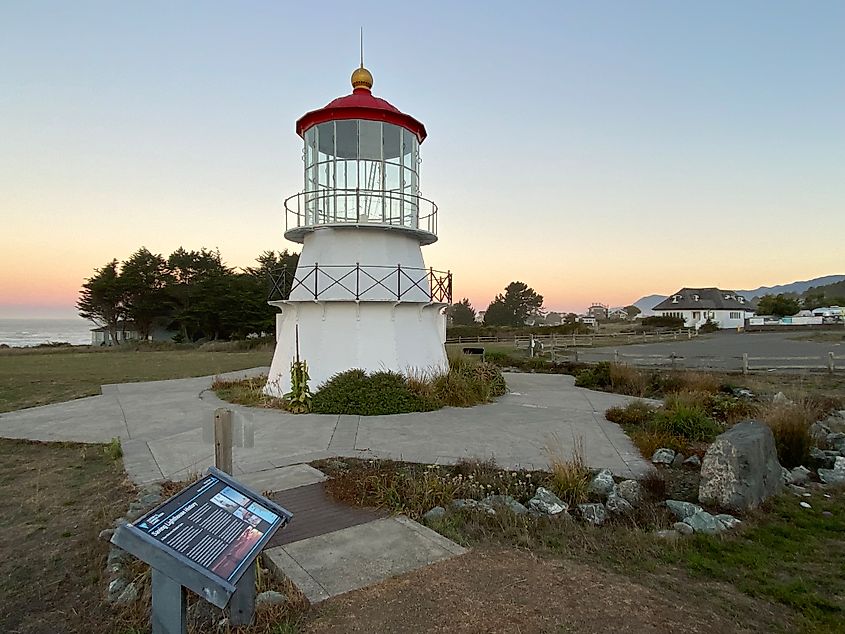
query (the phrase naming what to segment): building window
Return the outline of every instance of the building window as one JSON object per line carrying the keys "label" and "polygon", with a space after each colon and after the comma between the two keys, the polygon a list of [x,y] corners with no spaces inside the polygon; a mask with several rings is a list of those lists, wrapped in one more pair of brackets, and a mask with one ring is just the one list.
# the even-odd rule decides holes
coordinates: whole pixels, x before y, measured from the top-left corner
{"label": "building window", "polygon": [[730,312],[730,319],[740,319],[742,318],[742,314],[739,312]]}

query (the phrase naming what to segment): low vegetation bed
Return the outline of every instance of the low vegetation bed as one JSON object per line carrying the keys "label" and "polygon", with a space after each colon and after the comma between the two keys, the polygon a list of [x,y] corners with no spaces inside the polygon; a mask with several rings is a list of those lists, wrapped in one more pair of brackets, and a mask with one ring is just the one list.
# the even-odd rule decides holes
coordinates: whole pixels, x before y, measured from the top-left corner
{"label": "low vegetation bed", "polygon": [[[464,462],[450,467],[390,462],[330,459],[313,463],[331,476],[325,486],[334,497],[352,504],[381,507],[419,519],[445,536],[464,545],[481,548],[500,547],[524,549],[541,558],[564,558],[641,579],[644,574],[692,588],[697,583],[721,582],[734,593],[747,595],[768,613],[779,614],[776,620],[784,631],[840,632],[845,613],[845,578],[841,574],[845,560],[845,490],[815,491],[811,511],[798,505],[801,499],[789,493],[772,499],[761,508],[743,517],[741,527],[720,535],[696,535],[670,542],[656,533],[677,521],[664,505],[667,498],[695,501],[697,483],[681,482],[695,470],[661,470],[642,482],[642,501],[629,513],[610,516],[601,528],[568,516],[562,518],[513,513],[499,506],[496,513],[485,512],[484,508],[452,503],[456,499],[481,500],[490,495],[509,495],[524,504],[539,486],[548,487],[571,503],[596,499],[588,487],[593,474],[578,461],[577,454],[567,461],[552,457],[552,471],[511,471],[498,468],[493,462]],[[438,505],[447,511],[429,519],[425,513]],[[719,585],[709,585],[710,592],[722,592]]]}
{"label": "low vegetation bed", "polygon": [[[323,414],[382,415],[432,411],[446,406],[466,407],[489,402],[506,392],[505,380],[499,368],[494,365],[463,357],[450,359],[450,370],[446,373],[432,376],[418,375],[406,375],[388,371],[368,373],[360,369],[353,369],[337,374],[321,385],[310,400],[310,412]],[[224,400],[242,405],[290,409],[290,405],[285,398],[280,399],[266,396],[262,391],[268,377],[264,376],[237,381],[216,380],[212,386],[218,396]]]}

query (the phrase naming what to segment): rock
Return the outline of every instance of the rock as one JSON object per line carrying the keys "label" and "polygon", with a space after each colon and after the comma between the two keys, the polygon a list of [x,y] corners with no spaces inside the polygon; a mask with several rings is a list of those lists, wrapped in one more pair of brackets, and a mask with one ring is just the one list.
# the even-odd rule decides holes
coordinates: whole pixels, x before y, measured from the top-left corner
{"label": "rock", "polygon": [[831,432],[826,437],[826,442],[829,447],[838,452],[842,452],[845,448],[845,433],[839,432]]}
{"label": "rock", "polygon": [[783,467],[781,467],[781,480],[784,485],[789,485],[791,480],[791,476],[790,471]]}
{"label": "rock", "polygon": [[546,515],[556,515],[568,511],[568,504],[557,497],[554,493],[543,487],[538,487],[534,496],[528,502],[528,508],[536,512]]}
{"label": "rock", "polygon": [[427,512],[422,516],[423,523],[428,524],[432,522],[440,519],[445,516],[446,512],[445,508],[441,506],[435,506]]}
{"label": "rock", "polygon": [[835,452],[824,451],[817,447],[812,447],[809,452],[810,466],[816,469],[822,468],[829,469],[833,468],[837,456]]}
{"label": "rock", "polygon": [[683,522],[689,525],[695,533],[710,534],[716,534],[724,531],[724,525],[708,512],[702,510],[684,519]]}
{"label": "rock", "polygon": [[789,491],[795,495],[800,497],[807,493],[807,489],[805,487],[792,484],[788,486]]}
{"label": "rock", "polygon": [[810,470],[803,466],[799,466],[792,469],[789,473],[790,474],[788,484],[797,485],[802,485],[808,482],[811,472]]}
{"label": "rock", "polygon": [[[270,590],[259,593],[256,597],[255,602],[256,606],[280,605],[288,602],[287,596],[279,592]],[[438,509],[443,507],[434,507]]]}
{"label": "rock", "polygon": [[680,468],[683,464],[686,458],[681,452],[677,452],[671,464],[672,468]]}
{"label": "rock", "polygon": [[677,531],[669,529],[670,530],[659,530],[655,532],[655,535],[660,538],[671,542],[675,542],[679,539],[681,534]]}
{"label": "rock", "polygon": [[457,499],[452,502],[451,507],[458,510],[483,511],[490,515],[495,515],[495,510],[490,505],[471,499]]}
{"label": "rock", "polygon": [[130,582],[123,590],[118,597],[115,602],[120,605],[128,605],[133,603],[139,599],[139,590],[134,582]]}
{"label": "rock", "polygon": [[675,451],[671,449],[665,448],[658,448],[654,453],[652,457],[652,462],[655,464],[671,465],[675,457]]}
{"label": "rock", "polygon": [[717,437],[706,452],[700,474],[699,499],[702,503],[740,512],[759,506],[762,502],[782,489],[782,468],[778,461],[774,438],[769,426],[755,421],[746,421],[735,425]]}
{"label": "rock", "polygon": [[599,496],[603,498],[608,496],[615,486],[615,483],[611,471],[607,469],[601,469],[592,480],[589,485],[589,492]]}
{"label": "rock", "polygon": [[824,483],[830,485],[845,485],[845,457],[837,457],[834,462],[834,465],[832,469],[825,469],[821,468],[817,470],[820,480]]}
{"label": "rock", "polygon": [[787,398],[783,392],[779,392],[774,395],[772,400],[773,404],[778,405],[784,405],[791,404],[794,402],[788,398]]}
{"label": "rock", "polygon": [[814,438],[818,440],[824,441],[831,432],[831,429],[824,423],[820,421],[817,421],[810,426],[809,431]]}
{"label": "rock", "polygon": [[719,514],[714,517],[717,521],[721,522],[725,529],[728,530],[735,528],[741,524],[741,520],[731,515],[727,514]]}
{"label": "rock", "polygon": [[140,498],[139,501],[143,508],[147,508],[159,503],[162,499],[161,495],[157,493],[147,493]]}
{"label": "rock", "polygon": [[693,455],[683,461],[683,465],[690,467],[697,468],[701,467],[701,460],[697,455]]}
{"label": "rock", "polygon": [[825,517],[832,517],[833,515],[833,513],[829,511],[822,511],[822,515]]}
{"label": "rock", "polygon": [[737,388],[733,390],[734,396],[747,399],[751,399],[755,397],[755,395],[752,391],[745,388]]}
{"label": "rock", "polygon": [[132,510],[130,509],[126,514],[126,521],[130,523],[133,522],[142,516],[146,512],[142,509]]}
{"label": "rock", "polygon": [[578,508],[582,518],[589,523],[598,526],[602,525],[607,520],[607,513],[603,504],[599,503],[588,503],[586,504],[579,504]]}
{"label": "rock", "polygon": [[605,504],[607,511],[613,514],[625,514],[633,511],[633,506],[624,498],[614,490],[609,495]]}
{"label": "rock", "polygon": [[642,499],[642,488],[639,482],[635,480],[625,480],[617,485],[616,492],[630,504],[635,507],[639,505]]}
{"label": "rock", "polygon": [[693,527],[684,522],[677,522],[673,524],[673,529],[679,533],[685,535],[690,535],[694,533]]}
{"label": "rock", "polygon": [[514,498],[508,495],[490,495],[481,502],[492,507],[500,506],[505,508],[518,515],[526,514],[529,510]]}
{"label": "rock", "polygon": [[799,502],[799,506],[806,509],[810,509],[812,508],[810,504],[804,501],[800,501],[802,502]]}
{"label": "rock", "polygon": [[666,500],[665,504],[670,511],[681,521],[703,510],[700,506],[684,501],[670,500]]}
{"label": "rock", "polygon": [[117,564],[125,562],[129,559],[129,554],[116,546],[112,546],[109,551],[107,559],[107,564]]}
{"label": "rock", "polygon": [[116,602],[128,584],[123,578],[119,577],[109,582],[107,593],[107,600],[111,603]]}
{"label": "rock", "polygon": [[107,542],[110,541],[114,533],[114,529],[105,529],[100,531],[98,535],[99,539]]}

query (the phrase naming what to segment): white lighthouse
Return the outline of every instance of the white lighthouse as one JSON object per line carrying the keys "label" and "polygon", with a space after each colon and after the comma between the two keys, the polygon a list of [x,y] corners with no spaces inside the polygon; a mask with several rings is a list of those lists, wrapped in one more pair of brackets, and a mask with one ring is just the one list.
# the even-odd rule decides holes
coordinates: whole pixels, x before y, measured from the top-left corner
{"label": "white lighthouse", "polygon": [[353,92],[303,116],[296,122],[296,132],[304,141],[304,190],[286,200],[286,239],[303,244],[296,271],[282,271],[274,280],[269,303],[279,308],[276,325],[277,344],[265,392],[278,397],[290,390],[290,366],[295,357],[298,337],[300,358],[308,363],[312,390],[338,372],[358,368],[368,371],[391,370],[403,373],[438,373],[449,369],[445,349],[445,309],[451,301],[451,274],[426,268],[420,247],[437,241],[437,205],[419,195],[419,147],[426,137],[424,124],[371,93],[374,78],[363,65],[352,73]]}

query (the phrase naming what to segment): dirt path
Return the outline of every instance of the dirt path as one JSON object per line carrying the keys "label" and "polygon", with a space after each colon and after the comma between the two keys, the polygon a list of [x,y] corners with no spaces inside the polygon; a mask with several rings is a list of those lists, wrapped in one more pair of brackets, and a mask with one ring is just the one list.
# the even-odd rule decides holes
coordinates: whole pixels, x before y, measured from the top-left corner
{"label": "dirt path", "polygon": [[312,614],[303,628],[303,632],[433,632],[492,633],[577,632],[581,633],[630,632],[725,632],[776,631],[789,628],[788,618],[781,607],[751,599],[724,585],[697,583],[667,575],[665,579],[650,577],[645,583],[571,562],[539,559],[529,553],[511,549],[487,548],[476,550],[464,556],[329,601]]}

